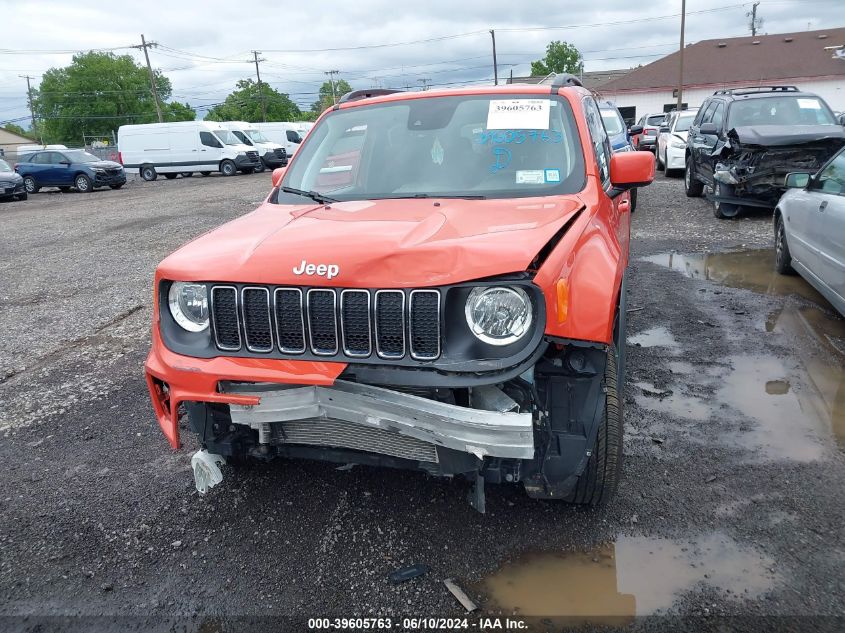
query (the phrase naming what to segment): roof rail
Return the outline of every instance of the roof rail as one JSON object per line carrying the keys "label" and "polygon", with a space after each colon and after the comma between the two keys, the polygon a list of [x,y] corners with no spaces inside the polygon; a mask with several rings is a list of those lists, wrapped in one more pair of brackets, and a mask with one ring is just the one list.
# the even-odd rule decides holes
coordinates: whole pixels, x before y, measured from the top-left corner
{"label": "roof rail", "polygon": [[338,103],[343,103],[396,93],[404,91],[401,90],[393,89],[371,88],[352,91],[343,95],[340,99]]}
{"label": "roof rail", "polygon": [[569,73],[556,73],[552,78],[551,85],[553,89],[571,86],[583,87],[582,83],[576,76]]}
{"label": "roof rail", "polygon": [[796,86],[782,85],[763,85],[759,86],[742,87],[715,91],[713,95],[727,95],[750,94],[761,92],[798,92],[799,90]]}

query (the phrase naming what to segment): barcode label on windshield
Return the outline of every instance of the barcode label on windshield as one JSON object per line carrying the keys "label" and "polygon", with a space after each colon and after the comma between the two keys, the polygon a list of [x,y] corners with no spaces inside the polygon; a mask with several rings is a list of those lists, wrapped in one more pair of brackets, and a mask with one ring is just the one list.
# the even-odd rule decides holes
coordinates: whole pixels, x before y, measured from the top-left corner
{"label": "barcode label on windshield", "polygon": [[512,99],[508,100],[490,100],[487,123],[487,130],[502,129],[549,129],[550,111],[548,99]]}

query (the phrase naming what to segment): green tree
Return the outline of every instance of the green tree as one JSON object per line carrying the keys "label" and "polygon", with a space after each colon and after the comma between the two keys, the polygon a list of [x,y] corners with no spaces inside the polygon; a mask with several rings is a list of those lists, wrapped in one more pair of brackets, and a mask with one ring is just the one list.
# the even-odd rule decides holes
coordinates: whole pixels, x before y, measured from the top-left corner
{"label": "green tree", "polygon": [[545,76],[551,73],[564,73],[579,74],[581,62],[582,61],[580,53],[575,46],[566,42],[557,41],[553,41],[548,44],[545,57],[541,60],[535,61],[531,63],[531,72],[532,76]]}
{"label": "green tree", "polygon": [[333,87],[331,81],[325,81],[320,88],[319,93],[319,98],[312,106],[312,112],[319,114],[332,105],[345,94],[353,90],[347,81],[342,78],[333,82]]}
{"label": "green tree", "polygon": [[261,96],[262,94],[266,105],[267,121],[295,121],[300,115],[300,110],[287,94],[281,93],[263,82],[260,94],[257,83],[251,79],[245,79],[237,82],[235,90],[227,96],[224,102],[215,106],[208,111],[205,119],[213,121],[237,121],[258,122],[262,121],[262,113]]}
{"label": "green tree", "polygon": [[22,127],[12,123],[8,123],[2,128],[11,133],[31,138],[31,135]]}
{"label": "green tree", "polygon": [[[40,86],[34,93],[34,108],[40,124],[40,130],[46,142],[77,144],[83,141],[83,134],[108,136],[122,124],[154,122],[158,120],[154,101],[150,88],[147,68],[137,64],[131,56],[99,52],[89,52],[75,55],[70,65],[63,68],[52,68],[44,73]],[[163,105],[163,115],[167,121],[194,120],[195,112],[188,104],[166,103],[172,92],[171,82],[159,71],[154,71],[157,93]]]}

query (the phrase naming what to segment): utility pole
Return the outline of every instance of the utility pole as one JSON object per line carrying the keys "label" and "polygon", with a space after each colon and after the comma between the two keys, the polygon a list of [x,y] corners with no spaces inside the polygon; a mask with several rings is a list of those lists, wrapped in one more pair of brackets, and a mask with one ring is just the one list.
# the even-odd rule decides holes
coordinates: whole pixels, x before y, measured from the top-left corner
{"label": "utility pole", "polygon": [[157,46],[158,45],[154,42],[147,43],[143,34],[141,34],[142,45],[138,46],[131,47],[133,48],[143,49],[149,74],[151,89],[155,104],[158,120],[161,123],[163,119],[161,107],[155,83],[155,76],[151,67],[150,61],[148,53],[148,48]]}
{"label": "utility pole", "polygon": [[[31,115],[31,127],[34,132],[36,129],[36,122],[34,110],[34,106],[32,98],[32,94],[31,85],[30,81],[35,78],[27,75],[21,75],[20,78],[25,78],[27,82],[28,103]],[[43,138],[42,143],[43,145]]]}
{"label": "utility pole", "polygon": [[757,8],[760,3],[759,1],[753,3],[752,8],[750,12],[745,15],[751,19],[749,24],[751,31],[753,37],[757,35],[757,31],[762,25],[762,19],[758,20],[757,15]]}
{"label": "utility pole", "polygon": [[491,29],[490,32],[492,40],[493,58],[494,77],[494,81],[495,85],[498,85],[498,80],[497,59],[496,48],[495,31]]}
{"label": "utility pole", "polygon": [[262,117],[262,122],[266,122],[267,118],[266,107],[266,101],[262,86],[262,82],[260,76],[259,65],[259,61],[265,61],[258,59],[259,51],[252,51],[254,55],[255,64],[259,97],[261,103]]}
{"label": "utility pole", "polygon": [[325,71],[325,74],[329,76],[331,86],[333,101],[334,104],[337,104],[337,98],[334,81],[333,82],[333,77],[335,74],[339,74],[339,70],[331,70],[329,71]]}
{"label": "utility pole", "polygon": [[680,38],[679,61],[678,88],[677,89],[677,110],[682,110],[683,98],[683,74],[684,52],[685,19],[685,10],[686,0],[682,0],[682,10],[681,17]]}

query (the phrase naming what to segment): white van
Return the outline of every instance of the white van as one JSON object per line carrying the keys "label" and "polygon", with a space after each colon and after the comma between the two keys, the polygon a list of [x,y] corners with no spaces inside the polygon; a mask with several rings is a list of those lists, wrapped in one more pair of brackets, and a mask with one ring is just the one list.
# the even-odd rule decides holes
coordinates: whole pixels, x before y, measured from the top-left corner
{"label": "white van", "polygon": [[241,142],[257,151],[261,160],[261,165],[255,172],[262,172],[266,168],[272,169],[287,165],[287,152],[284,145],[272,141],[258,130],[255,123],[250,123],[242,121],[222,122],[221,124],[238,137]]}
{"label": "white van", "polygon": [[254,124],[264,135],[272,141],[282,144],[286,150],[289,157],[293,155],[298,150],[299,146],[313,124],[305,122],[268,122]]}
{"label": "white van", "polygon": [[118,158],[127,173],[138,173],[146,180],[151,181],[156,179],[159,172],[169,179],[176,178],[180,173],[185,177],[199,171],[204,177],[216,170],[226,176],[234,175],[238,171],[250,174],[259,167],[260,159],[254,148],[243,145],[237,137],[219,123],[200,121],[160,123],[121,126],[118,131]]}

